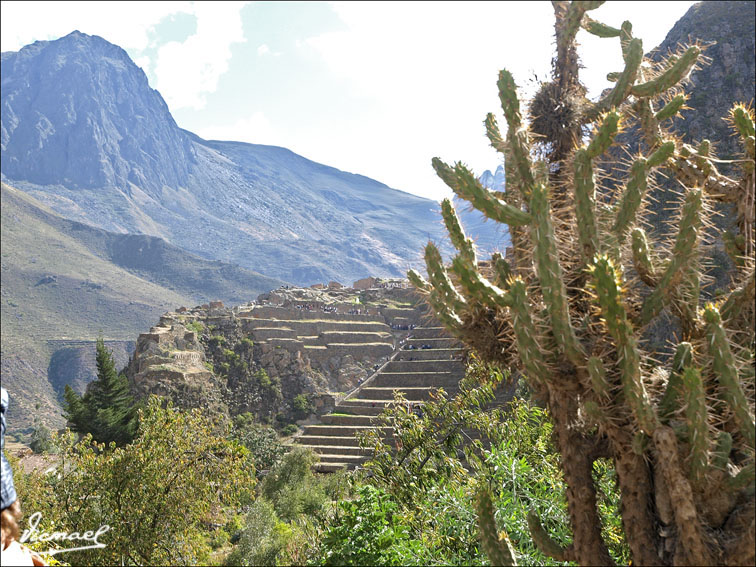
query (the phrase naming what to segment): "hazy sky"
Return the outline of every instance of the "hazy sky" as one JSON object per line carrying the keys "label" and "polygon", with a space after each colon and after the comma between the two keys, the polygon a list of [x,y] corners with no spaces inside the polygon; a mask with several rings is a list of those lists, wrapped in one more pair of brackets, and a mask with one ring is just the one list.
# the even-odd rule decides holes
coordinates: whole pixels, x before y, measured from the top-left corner
{"label": "hazy sky", "polygon": [[[120,45],[146,73],[152,86],[161,92],[178,124],[206,139],[222,139],[283,146],[313,160],[345,170],[366,175],[401,190],[439,200],[450,193],[430,168],[431,157],[467,163],[478,174],[501,163],[498,154],[488,146],[482,123],[487,112],[494,111],[503,125],[495,84],[499,69],[508,68],[526,93],[533,93],[534,78],[547,79],[553,50],[553,12],[549,2],[39,2],[2,1],[1,51],[16,50],[36,40],[56,39],[77,29]],[[637,2],[611,1],[591,13],[594,18],[617,27],[628,18],[649,52],[694,2]],[[622,69],[618,39],[601,40],[581,31],[578,36],[584,69],[582,77],[594,98],[607,86],[606,73]]]}

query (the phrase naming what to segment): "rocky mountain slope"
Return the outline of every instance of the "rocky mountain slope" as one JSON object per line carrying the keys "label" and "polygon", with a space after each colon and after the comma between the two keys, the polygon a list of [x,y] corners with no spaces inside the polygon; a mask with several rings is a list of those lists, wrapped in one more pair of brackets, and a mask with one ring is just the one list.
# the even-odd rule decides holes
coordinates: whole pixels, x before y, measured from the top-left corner
{"label": "rocky mountain slope", "polygon": [[427,239],[444,240],[437,203],[395,190],[371,179],[312,162],[284,148],[235,142],[207,141],[177,127],[158,91],[151,89],[144,74],[122,49],[96,36],[74,32],[58,40],[34,43],[16,52],[2,53],[2,177],[14,186],[28,192],[64,216],[113,232],[139,233],[156,236],[203,257],[234,263],[293,283],[308,284],[336,279],[351,281],[371,275],[402,275],[409,266],[419,264],[421,250]]}
{"label": "rocky mountain slope", "polygon": [[94,340],[100,333],[109,340],[108,347],[115,350],[117,362],[125,366],[137,335],[155,321],[161,313],[182,305],[190,306],[217,299],[233,303],[249,301],[260,293],[278,286],[281,282],[232,265],[201,259],[154,237],[110,233],[81,223],[64,219],[25,193],[3,184],[1,196],[2,257],[0,263],[0,310],[2,321],[2,378],[4,386],[15,393],[12,408],[14,429],[25,429],[36,415],[41,415],[48,425],[62,425],[57,399],[65,384],[70,383],[81,390],[94,375]]}
{"label": "rocky mountain slope", "polygon": [[656,58],[670,50],[676,51],[676,46],[696,39],[709,45],[705,52],[710,62],[692,73],[690,77],[690,88],[691,96],[687,103],[691,110],[683,113],[681,118],[676,119],[674,126],[686,143],[707,138],[715,142],[720,159],[733,159],[741,150],[736,139],[722,119],[735,102],[751,103],[754,99],[754,86],[756,82],[756,50],[754,28],[756,17],[756,4],[752,1],[731,1],[723,2],[707,1],[694,4],[668,33],[664,41],[656,50]]}

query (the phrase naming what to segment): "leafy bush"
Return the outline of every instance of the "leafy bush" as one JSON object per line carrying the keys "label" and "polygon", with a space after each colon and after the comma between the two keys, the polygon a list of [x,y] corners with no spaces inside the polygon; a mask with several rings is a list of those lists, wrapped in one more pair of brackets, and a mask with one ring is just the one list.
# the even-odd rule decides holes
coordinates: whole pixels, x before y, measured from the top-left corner
{"label": "leafy bush", "polygon": [[32,431],[31,438],[29,446],[34,452],[39,454],[48,453],[53,453],[57,450],[53,441],[51,431],[43,423],[36,422]]}
{"label": "leafy bush", "polygon": [[290,436],[295,434],[299,431],[299,427],[295,424],[286,424],[281,430],[281,434],[284,436]]}
{"label": "leafy bush", "polygon": [[248,449],[258,472],[272,468],[282,457],[285,453],[285,448],[279,441],[275,430],[271,427],[260,425],[254,421],[254,415],[250,413],[244,413],[234,417],[232,438]]}
{"label": "leafy bush", "polygon": [[238,544],[226,560],[226,565],[248,565],[253,566],[276,565],[278,556],[285,547],[291,535],[291,528],[278,519],[273,505],[268,500],[260,499],[253,503],[246,518],[246,524],[241,533]]}
{"label": "leafy bush", "polygon": [[314,411],[314,408],[308,396],[304,394],[299,394],[293,398],[292,402],[292,406],[296,415],[298,419],[304,419]]}
{"label": "leafy bush", "polygon": [[319,511],[327,499],[325,488],[312,471],[312,467],[319,461],[318,455],[308,449],[300,448],[295,448],[285,455],[277,465],[272,468],[270,472],[261,483],[261,495],[272,503],[277,513],[281,519],[289,521],[302,514],[312,514]]}
{"label": "leafy bush", "polygon": [[417,565],[424,564],[425,551],[421,542],[411,538],[407,525],[403,523],[401,517],[397,512],[397,505],[386,492],[370,485],[364,485],[358,489],[356,499],[339,503],[336,521],[324,534],[319,565]]}
{"label": "leafy bush", "polygon": [[203,323],[199,321],[191,321],[184,326],[195,333],[196,333],[198,337],[201,336],[205,329],[205,327]]}
{"label": "leafy bush", "polygon": [[41,512],[45,529],[82,533],[107,524],[113,528],[101,537],[105,548],[68,553],[75,565],[122,564],[196,564],[207,559],[210,550],[209,535],[204,526],[212,511],[249,502],[251,489],[255,486],[254,467],[245,448],[216,435],[215,425],[197,409],[190,412],[176,411],[170,404],[164,409],[158,397],[152,397],[145,410],[140,410],[138,433],[133,442],[123,447],[95,443],[89,434],[78,443],[72,433],[53,437],[59,445],[64,463],[54,475],[24,474],[16,470],[17,490],[26,513]]}

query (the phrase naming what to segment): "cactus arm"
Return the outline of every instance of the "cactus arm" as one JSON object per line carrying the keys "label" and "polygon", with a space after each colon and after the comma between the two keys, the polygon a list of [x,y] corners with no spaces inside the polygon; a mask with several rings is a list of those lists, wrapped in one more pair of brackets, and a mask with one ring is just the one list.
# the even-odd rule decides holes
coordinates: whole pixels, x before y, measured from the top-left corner
{"label": "cactus arm", "polygon": [[577,220],[578,236],[584,263],[589,262],[595,255],[598,250],[599,241],[597,225],[595,215],[595,185],[591,157],[586,149],[578,149],[573,159],[574,179],[575,209]]}
{"label": "cactus arm", "polygon": [[744,139],[756,135],[753,117],[746,107],[742,104],[738,104],[733,107],[730,112],[731,121],[740,135]]}
{"label": "cactus arm", "polygon": [[545,185],[540,184],[533,188],[530,204],[533,221],[531,225],[531,238],[534,244],[534,257],[545,305],[548,310],[555,338],[571,362],[576,366],[581,367],[585,366],[585,355],[569,319],[569,308],[562,269],[559,262],[553,225],[549,211],[548,190]]}
{"label": "cactus arm", "polygon": [[683,550],[687,556],[683,562],[692,565],[708,565],[713,563],[705,541],[703,529],[696,508],[692,490],[689,482],[683,475],[681,465],[679,461],[677,441],[673,430],[668,426],[660,426],[654,432],[653,439],[657,455],[656,465],[661,468],[663,478],[668,491],[680,540],[678,549]]}
{"label": "cactus arm", "polygon": [[584,122],[591,122],[597,118],[602,112],[618,107],[626,99],[637,76],[643,56],[642,42],[638,39],[631,39],[628,44],[627,53],[625,60],[625,68],[619,76],[612,91],[590,108],[586,112],[583,117]]}
{"label": "cactus arm", "polygon": [[644,301],[641,314],[641,324],[646,325],[660,312],[672,289],[676,287],[686,272],[695,255],[698,231],[701,224],[702,194],[701,189],[693,189],[687,193],[671,259],[655,290]]}
{"label": "cactus arm", "polygon": [[634,221],[636,213],[647,190],[647,161],[643,158],[639,158],[631,165],[630,178],[622,195],[617,212],[616,218],[612,230],[618,238],[620,243],[626,231]]}
{"label": "cactus arm", "polygon": [[745,259],[743,255],[743,251],[739,245],[737,237],[727,230],[722,233],[722,238],[726,252],[735,266],[742,267],[745,265]]}
{"label": "cactus arm", "polygon": [[637,341],[633,335],[632,326],[628,320],[625,308],[622,302],[622,284],[620,272],[606,256],[597,257],[591,269],[593,280],[593,289],[608,331],[615,342],[618,354],[618,361],[625,400],[632,410],[642,430],[650,435],[658,425],[658,420],[641,381],[640,358]]}
{"label": "cactus arm", "polygon": [[524,198],[528,199],[531,190],[535,183],[529,156],[529,146],[527,132],[522,126],[519,103],[516,92],[516,86],[512,75],[506,70],[501,70],[497,84],[499,89],[499,96],[508,126],[507,139],[509,149],[520,180],[520,190]]}
{"label": "cactus arm", "polygon": [[621,30],[599,22],[585,15],[581,24],[581,27],[590,33],[598,37],[604,38],[619,37]]}
{"label": "cactus arm", "polygon": [[604,116],[596,134],[587,147],[576,151],[573,160],[575,207],[579,240],[583,254],[583,259],[585,264],[591,261],[598,250],[599,242],[597,225],[595,215],[595,187],[593,165],[592,160],[604,153],[611,144],[619,128],[620,115],[615,110]]}
{"label": "cactus arm", "polygon": [[538,549],[545,555],[551,557],[556,560],[565,562],[574,560],[574,551],[572,546],[566,547],[562,547],[549,536],[543,527],[537,514],[532,510],[528,512],[527,521],[531,536]]}
{"label": "cactus arm", "polygon": [[450,199],[443,199],[441,205],[441,214],[453,245],[459,250],[460,255],[464,257],[466,261],[473,265],[477,264],[474,242],[465,235],[458,217]]}
{"label": "cactus arm", "polygon": [[675,148],[675,143],[672,141],[666,141],[659,146],[659,148],[648,157],[647,164],[647,168],[654,168],[659,166],[666,162],[674,154]]}
{"label": "cactus arm", "polygon": [[589,375],[594,392],[600,397],[605,398],[609,396],[609,384],[607,380],[605,368],[601,359],[592,355],[588,360],[587,366]]}
{"label": "cactus arm", "polygon": [[509,299],[505,291],[492,284],[484,277],[479,273],[474,264],[469,263],[466,258],[459,254],[452,262],[452,269],[459,278],[459,283],[469,299],[479,302],[493,309],[510,307],[510,303]]}
{"label": "cactus arm", "polygon": [[[484,187],[480,183],[470,171],[461,163],[456,164],[453,169],[438,158],[433,158],[432,163],[434,168],[441,179],[460,197],[470,202],[474,207],[482,212],[489,219],[512,226],[519,226],[528,224],[531,220],[530,214],[500,200]],[[451,235],[453,241],[456,235]]]}
{"label": "cactus arm", "polygon": [[657,122],[660,122],[673,117],[682,109],[687,99],[686,95],[682,94],[679,94],[675,96],[660,109],[655,115]]}
{"label": "cactus arm", "polygon": [[438,293],[440,300],[449,307],[451,311],[458,313],[462,312],[466,307],[466,302],[454,287],[443,264],[440,253],[433,243],[429,242],[426,246],[425,253],[425,260],[430,282],[433,287]]}
{"label": "cactus arm", "polygon": [[413,269],[409,269],[407,273],[408,279],[413,286],[419,290],[428,293],[431,291],[432,287],[428,281],[421,275]]}
{"label": "cactus arm", "polygon": [[525,282],[518,277],[511,281],[508,293],[508,300],[511,306],[512,321],[518,352],[527,376],[537,384],[544,384],[551,376],[548,368],[543,361],[544,357],[539,341],[538,335],[530,312],[530,306],[527,295]]}
{"label": "cactus arm", "polygon": [[661,75],[654,79],[645,83],[633,85],[630,90],[631,94],[637,97],[652,97],[660,94],[678,83],[685,78],[696,63],[701,52],[700,48],[696,46],[691,46],[665,71]]}
{"label": "cactus arm", "polygon": [[458,316],[441,297],[439,293],[436,289],[432,289],[427,298],[428,302],[431,306],[438,317],[445,326],[455,335],[459,337],[461,334],[464,324]]}
{"label": "cactus arm", "polygon": [[716,446],[712,454],[711,463],[712,468],[723,471],[725,472],[729,458],[733,445],[733,440],[730,433],[723,431],[718,434]]}
{"label": "cactus arm", "polygon": [[640,118],[641,129],[647,144],[652,148],[656,147],[661,142],[661,132],[659,127],[659,123],[653,110],[650,98],[639,98],[634,106]]}
{"label": "cactus arm", "polygon": [[517,565],[514,551],[505,532],[498,533],[495,520],[492,500],[488,488],[481,488],[478,492],[476,500],[476,505],[481,543],[491,565],[500,565],[506,567]]}
{"label": "cactus arm", "polygon": [[492,113],[488,113],[485,120],[486,134],[492,147],[500,153],[505,154],[507,150],[506,145],[501,135],[496,119]]}
{"label": "cactus arm", "polygon": [[427,294],[427,300],[439,318],[454,335],[459,336],[463,325],[460,319],[452,309],[442,301],[439,294],[427,280],[414,270],[410,269],[407,274],[409,280],[413,286],[422,292]]}
{"label": "cactus arm", "polygon": [[620,42],[623,58],[623,60],[627,61],[629,51],[629,47],[630,43],[633,38],[632,31],[632,23],[626,20],[621,24],[620,33]]}
{"label": "cactus arm", "polygon": [[754,423],[754,417],[750,412],[747,399],[740,384],[734,357],[731,351],[729,342],[722,324],[722,319],[719,311],[713,304],[707,304],[704,310],[704,320],[706,324],[707,345],[713,361],[712,367],[722,389],[722,395],[728,405],[732,408],[736,423],[748,446],[753,449],[755,444],[756,434],[756,427]]}
{"label": "cactus arm", "polygon": [[596,134],[590,142],[586,149],[588,154],[591,159],[595,159],[604,153],[613,142],[616,135],[619,130],[620,120],[620,114],[615,111],[611,111],[602,117],[601,124]]}
{"label": "cactus arm", "polygon": [[754,301],[756,301],[756,272],[753,268],[743,284],[730,293],[720,309],[721,318],[725,321],[730,321],[737,317],[744,309],[753,307]]}
{"label": "cactus arm", "polygon": [[682,383],[685,401],[685,414],[690,446],[690,455],[689,459],[690,465],[689,478],[693,487],[702,487],[706,480],[705,478],[708,467],[708,452],[709,448],[708,429],[708,416],[705,393],[700,370],[694,367],[686,367],[682,374]]}
{"label": "cactus arm", "polygon": [[506,290],[509,286],[509,282],[514,275],[510,264],[498,253],[493,253],[491,259],[491,261],[495,276],[495,280],[498,286]]}
{"label": "cactus arm", "polygon": [[635,227],[631,233],[631,242],[633,257],[633,265],[641,280],[649,286],[653,287],[657,286],[656,270],[653,264],[645,232],[642,228]]}
{"label": "cactus arm", "polygon": [[670,417],[679,406],[682,384],[682,374],[685,367],[691,366],[693,353],[691,344],[687,342],[681,342],[677,347],[672,363],[666,389],[662,399],[659,404],[659,414],[664,419]]}

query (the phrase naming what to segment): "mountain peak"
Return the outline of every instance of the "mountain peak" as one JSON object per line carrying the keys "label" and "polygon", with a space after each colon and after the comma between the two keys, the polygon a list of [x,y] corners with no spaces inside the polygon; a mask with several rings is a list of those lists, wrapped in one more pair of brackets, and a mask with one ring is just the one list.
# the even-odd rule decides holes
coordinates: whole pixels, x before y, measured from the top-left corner
{"label": "mountain peak", "polygon": [[158,92],[150,88],[144,72],[134,64],[124,50],[102,38],[75,30],[60,39],[35,43],[15,52],[3,53],[2,78],[2,128],[3,174],[10,179],[22,180],[37,185],[59,184],[78,189],[117,188],[128,193],[134,186],[153,196],[160,195],[164,186],[178,187],[186,182],[190,165],[194,160],[191,142],[175,123],[165,102]]}

